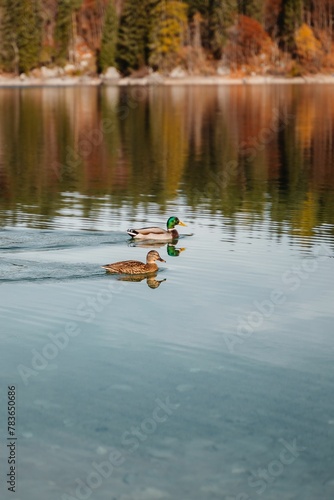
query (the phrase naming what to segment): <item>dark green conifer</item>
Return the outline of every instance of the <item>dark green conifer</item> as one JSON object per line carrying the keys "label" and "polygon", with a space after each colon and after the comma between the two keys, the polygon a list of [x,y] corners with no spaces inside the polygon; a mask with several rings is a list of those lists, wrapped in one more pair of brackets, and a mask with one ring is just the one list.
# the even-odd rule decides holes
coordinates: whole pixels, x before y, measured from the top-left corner
{"label": "dark green conifer", "polygon": [[58,64],[64,64],[68,60],[69,56],[69,51],[71,38],[73,35],[73,30],[72,17],[75,10],[79,8],[83,0],[58,0],[56,19],[55,32],[56,54],[56,60]]}
{"label": "dark green conifer", "polygon": [[128,72],[133,69],[137,69],[148,64],[149,52],[150,35],[152,20],[152,10],[159,0],[126,0],[119,26],[117,49],[117,61],[121,71]]}
{"label": "dark green conifer", "polygon": [[103,73],[108,67],[115,66],[116,51],[117,37],[118,25],[118,21],[114,4],[113,0],[109,0],[106,11],[105,16],[102,33],[101,48],[99,56],[99,68]]}
{"label": "dark green conifer", "polygon": [[226,0],[223,2],[220,0],[209,0],[208,9],[208,19],[207,23],[208,29],[208,44],[215,58],[219,59],[221,56],[223,48],[227,40],[227,30],[234,24],[236,16],[238,12],[237,5],[237,0]]}
{"label": "dark green conifer", "polygon": [[42,28],[40,6],[40,0],[2,0],[1,45],[1,53],[2,63],[5,69],[9,71],[22,72],[27,72],[38,66],[41,47],[42,34],[41,30]]}
{"label": "dark green conifer", "polygon": [[261,24],[263,20],[264,10],[264,4],[263,0],[238,0],[238,6],[239,14],[241,14],[252,18],[256,20]]}
{"label": "dark green conifer", "polygon": [[280,39],[281,37],[281,44],[284,49],[293,52],[295,47],[294,35],[297,29],[301,26],[302,22],[303,6],[303,0],[282,0],[282,7],[280,15],[278,20]]}

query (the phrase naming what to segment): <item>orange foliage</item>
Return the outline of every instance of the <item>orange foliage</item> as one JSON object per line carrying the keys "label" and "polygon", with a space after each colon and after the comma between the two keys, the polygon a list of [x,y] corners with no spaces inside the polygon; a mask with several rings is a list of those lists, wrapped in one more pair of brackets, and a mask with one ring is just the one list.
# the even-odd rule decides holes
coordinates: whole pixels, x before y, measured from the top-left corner
{"label": "orange foliage", "polygon": [[260,54],[268,52],[272,44],[270,38],[259,22],[249,17],[242,15],[238,16],[236,24],[229,30],[229,41],[225,52],[231,63],[241,64],[244,63],[248,63],[251,58]]}

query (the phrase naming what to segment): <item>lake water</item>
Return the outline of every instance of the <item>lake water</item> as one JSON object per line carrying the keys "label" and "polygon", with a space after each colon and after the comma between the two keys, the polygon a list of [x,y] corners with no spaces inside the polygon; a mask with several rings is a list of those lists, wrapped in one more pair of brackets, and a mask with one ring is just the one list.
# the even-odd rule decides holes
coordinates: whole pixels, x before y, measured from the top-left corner
{"label": "lake water", "polygon": [[[0,250],[1,336],[0,498],[20,500],[186,500],[332,500],[334,496],[334,363],[334,142],[334,89],[329,85],[242,86],[220,87],[84,88],[0,89]],[[155,247],[166,261],[152,280],[128,281],[106,274],[100,265],[126,259],[145,260],[146,252]],[[176,245],[135,245],[125,232],[128,227],[165,224],[171,214],[186,222]],[[16,386],[15,494],[7,490],[8,457],[7,386]]]}

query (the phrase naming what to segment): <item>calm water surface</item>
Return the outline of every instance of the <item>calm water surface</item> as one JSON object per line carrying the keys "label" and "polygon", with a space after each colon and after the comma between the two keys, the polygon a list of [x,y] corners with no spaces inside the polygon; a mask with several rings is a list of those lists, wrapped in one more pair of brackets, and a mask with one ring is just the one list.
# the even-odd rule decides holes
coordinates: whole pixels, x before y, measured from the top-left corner
{"label": "calm water surface", "polygon": [[[255,500],[331,500],[334,496],[333,302],[334,260],[334,90],[329,86],[288,86],[274,87],[185,87],[138,89],[0,89],[0,168],[1,418],[1,498],[20,500],[117,500]],[[100,265],[123,259],[143,259],[154,245],[134,245],[125,233],[128,227],[165,224],[169,215],[176,215],[187,224],[176,244],[156,247],[166,262],[153,279],[137,281],[121,280],[105,274]],[[17,473],[15,494],[7,491],[7,385],[16,385],[17,411]]]}

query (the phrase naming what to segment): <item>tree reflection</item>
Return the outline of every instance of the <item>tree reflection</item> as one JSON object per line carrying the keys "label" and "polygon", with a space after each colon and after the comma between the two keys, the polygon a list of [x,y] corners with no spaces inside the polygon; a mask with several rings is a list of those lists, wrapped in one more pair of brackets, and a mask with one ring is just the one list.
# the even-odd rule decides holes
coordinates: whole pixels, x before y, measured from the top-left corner
{"label": "tree reflection", "polygon": [[[311,237],[321,224],[334,224],[333,122],[334,118],[333,91],[330,86],[283,86],[166,87],[132,88],[2,89],[0,96],[0,205],[2,226],[24,224],[33,227],[51,227],[55,218],[60,211],[79,212],[83,218],[92,218],[107,205],[115,215],[126,205],[134,217],[138,211],[144,212],[152,202],[158,203],[162,214],[170,201],[180,199],[196,213],[206,209],[214,213],[220,213],[230,221],[230,227],[241,223],[245,224],[269,216],[272,222],[271,230],[279,235],[286,226],[292,235]],[[80,194],[71,201],[62,194],[72,192]],[[236,220],[239,212],[248,213],[242,222]]]}

